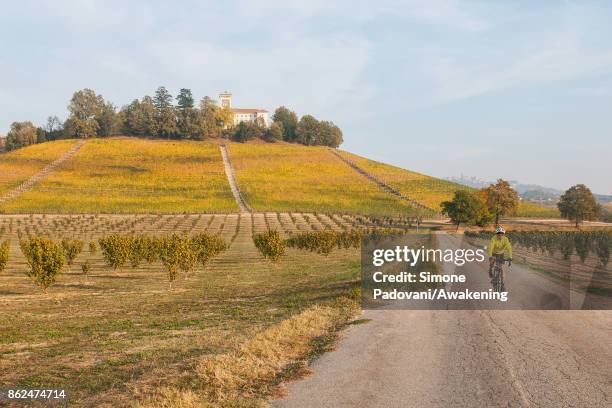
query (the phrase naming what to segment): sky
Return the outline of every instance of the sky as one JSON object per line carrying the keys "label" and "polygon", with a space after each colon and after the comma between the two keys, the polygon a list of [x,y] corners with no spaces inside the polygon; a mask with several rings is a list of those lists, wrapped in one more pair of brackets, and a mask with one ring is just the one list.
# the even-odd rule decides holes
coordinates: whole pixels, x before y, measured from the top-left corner
{"label": "sky", "polygon": [[0,133],[7,133],[13,121],[30,120],[40,126],[50,114],[66,118],[69,98],[77,89],[92,88],[119,107],[145,95],[152,95],[157,87],[164,84],[174,95],[181,88],[191,88],[196,99],[228,90],[234,94],[234,106],[274,109],[280,105],[336,123],[344,131],[343,149],[377,160],[438,177],[468,175],[490,180],[502,178],[563,189],[582,182],[598,193],[612,195],[612,2],[568,1],[346,1],[128,1],[3,1],[0,16]]}

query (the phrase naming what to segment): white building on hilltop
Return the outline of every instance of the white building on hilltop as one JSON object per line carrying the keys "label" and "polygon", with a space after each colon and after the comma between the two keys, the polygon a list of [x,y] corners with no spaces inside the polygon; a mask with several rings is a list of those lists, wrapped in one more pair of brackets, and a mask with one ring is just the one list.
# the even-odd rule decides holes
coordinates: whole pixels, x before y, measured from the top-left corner
{"label": "white building on hilltop", "polygon": [[268,111],[264,109],[254,108],[232,108],[232,94],[226,91],[219,94],[219,102],[221,107],[227,107],[231,109],[233,113],[233,122],[235,126],[242,122],[254,122],[258,120],[263,121],[263,123],[267,128],[269,119]]}

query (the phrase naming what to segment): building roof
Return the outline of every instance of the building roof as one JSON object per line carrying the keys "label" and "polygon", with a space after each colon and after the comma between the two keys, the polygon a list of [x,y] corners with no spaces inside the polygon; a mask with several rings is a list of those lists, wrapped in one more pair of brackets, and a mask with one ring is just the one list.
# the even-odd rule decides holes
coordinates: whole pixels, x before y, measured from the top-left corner
{"label": "building roof", "polygon": [[252,108],[254,109],[248,108],[232,108],[232,111],[235,113],[263,113],[268,112],[267,110],[263,109],[258,109]]}

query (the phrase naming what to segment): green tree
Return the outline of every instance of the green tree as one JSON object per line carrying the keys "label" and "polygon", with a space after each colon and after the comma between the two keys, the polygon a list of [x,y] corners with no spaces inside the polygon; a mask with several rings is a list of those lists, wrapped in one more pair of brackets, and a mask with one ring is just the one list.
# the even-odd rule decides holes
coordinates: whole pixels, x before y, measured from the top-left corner
{"label": "green tree", "polygon": [[223,123],[219,123],[219,112],[220,108],[216,105],[213,99],[206,95],[200,102],[200,109],[198,110],[199,118],[199,124],[201,127],[201,131],[203,138],[214,138],[219,136],[223,128]]}
{"label": "green tree", "polygon": [[275,142],[283,139],[283,126],[281,122],[273,122],[269,128],[265,130],[264,135],[264,139],[268,142]]}
{"label": "green tree", "polygon": [[201,122],[202,117],[194,106],[194,99],[191,90],[184,88],[182,88],[176,98],[177,102],[177,125],[178,131],[182,138],[202,140],[205,136],[205,130]]}
{"label": "green tree", "polygon": [[105,137],[116,135],[118,134],[121,127],[121,124],[118,116],[116,107],[112,103],[108,102],[101,105],[99,113],[96,117],[99,127],[98,132],[98,136]]}
{"label": "green tree", "polygon": [[265,131],[265,129],[257,123],[253,122],[240,122],[236,128],[234,134],[233,139],[238,142],[245,142],[257,138],[263,138]]}
{"label": "green tree", "polygon": [[557,205],[561,215],[571,221],[575,222],[575,227],[579,228],[579,224],[586,220],[596,220],[601,209],[600,205],[596,202],[595,198],[589,188],[582,184],[571,186],[561,197]]}
{"label": "green tree", "polygon": [[157,89],[154,99],[154,103],[156,110],[156,125],[158,136],[167,138],[174,137],[177,133],[177,126],[176,115],[174,107],[172,104],[172,96],[165,87],[162,86]]}
{"label": "green tree", "polygon": [[342,132],[339,127],[330,121],[321,121],[319,124],[317,143],[318,144],[335,148],[339,147],[343,140],[343,136]]}
{"label": "green tree", "polygon": [[302,144],[307,145],[316,145],[319,138],[319,134],[320,126],[319,121],[310,115],[305,115],[300,118],[295,133],[295,141]]}
{"label": "green tree", "polygon": [[191,89],[181,88],[176,98],[177,102],[177,106],[180,111],[186,111],[190,109],[194,108],[194,100]]}
{"label": "green tree", "polygon": [[141,102],[137,99],[131,102],[128,106],[124,107],[122,111],[124,115],[124,131],[128,134],[142,136],[154,137],[158,135],[157,122],[157,114],[156,107],[153,100],[150,96],[144,96]]}
{"label": "green tree", "polygon": [[97,135],[100,128],[99,120],[105,105],[104,101],[101,95],[97,95],[92,89],[83,89],[74,93],[68,107],[70,115],[68,121],[69,125],[67,130],[70,137],[81,138],[91,138]]}
{"label": "green tree", "polygon": [[56,140],[60,139],[63,135],[63,124],[57,116],[49,116],[44,129],[45,129],[47,136],[47,140]]}
{"label": "green tree", "polygon": [[6,142],[6,147],[7,151],[13,150],[27,146],[36,143],[37,139],[37,130],[35,126],[29,121],[23,122],[13,122],[11,125],[10,131],[8,132]]}
{"label": "green tree", "polygon": [[458,229],[460,224],[477,225],[482,222],[483,217],[485,214],[486,207],[480,198],[475,194],[464,190],[460,190],[455,192],[452,200],[442,202],[442,213],[448,215],[452,222],[456,224]]}
{"label": "green tree", "polygon": [[296,113],[283,106],[277,108],[272,116],[273,122],[278,122],[282,124],[283,128],[283,140],[291,142],[295,140],[296,134],[296,130],[298,123],[298,118]]}
{"label": "green tree", "polygon": [[38,127],[36,129],[36,143],[42,143],[48,141],[47,134],[46,130],[44,128]]}
{"label": "green tree", "polygon": [[519,200],[518,193],[512,188],[508,182],[502,179],[498,179],[496,184],[492,184],[484,189],[486,196],[486,202],[489,212],[495,216],[495,226],[499,226],[499,220],[500,216],[510,216],[515,215],[518,208]]}
{"label": "green tree", "polygon": [[61,246],[55,242],[47,238],[34,238],[20,242],[20,246],[30,268],[27,274],[37,286],[41,288],[45,294],[48,288],[55,282],[57,276],[61,271],[64,265],[64,252]]}

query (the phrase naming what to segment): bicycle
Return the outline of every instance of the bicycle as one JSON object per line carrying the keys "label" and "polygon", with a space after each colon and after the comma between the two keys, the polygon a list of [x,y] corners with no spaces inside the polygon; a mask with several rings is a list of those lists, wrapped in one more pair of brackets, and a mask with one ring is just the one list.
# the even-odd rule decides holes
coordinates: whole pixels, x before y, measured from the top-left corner
{"label": "bicycle", "polygon": [[493,287],[493,290],[497,292],[503,292],[505,288],[504,287],[504,276],[503,267],[504,263],[508,262],[510,268],[511,264],[511,260],[505,258],[503,254],[494,254],[495,260],[495,264],[492,273],[492,278],[491,282]]}

